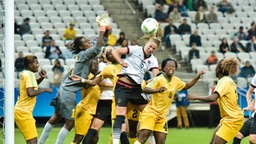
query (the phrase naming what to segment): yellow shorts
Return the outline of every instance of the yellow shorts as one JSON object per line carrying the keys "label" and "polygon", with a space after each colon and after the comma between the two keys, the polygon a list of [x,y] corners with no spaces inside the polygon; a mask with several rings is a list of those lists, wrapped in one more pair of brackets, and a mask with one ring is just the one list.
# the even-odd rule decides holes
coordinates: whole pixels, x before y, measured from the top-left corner
{"label": "yellow shorts", "polygon": [[140,128],[139,128],[140,130],[145,129],[153,131],[165,133],[167,134],[168,131],[167,122],[166,118],[159,118],[155,115],[151,113],[146,113],[148,112],[143,111],[141,114],[139,122],[140,122]]}
{"label": "yellow shorts", "polygon": [[111,116],[111,118],[113,121],[116,117],[116,107],[115,98],[113,96],[112,103]]}
{"label": "yellow shorts", "polygon": [[14,116],[15,122],[17,126],[20,130],[25,138],[25,140],[29,140],[35,138],[37,138],[38,134],[37,133],[36,124],[35,124],[36,122],[32,115],[32,113],[28,112],[21,111],[17,110],[14,110]]}
{"label": "yellow shorts", "polygon": [[78,106],[77,106],[75,110],[73,111],[74,121],[75,130],[75,134],[84,135],[86,135],[91,125],[91,122],[93,118],[93,116],[84,109],[82,107]]}
{"label": "yellow shorts", "polygon": [[138,108],[130,103],[128,103],[127,108],[127,113],[126,117],[128,120],[139,121],[139,118],[141,113]]}
{"label": "yellow shorts", "polygon": [[241,120],[236,122],[230,123],[221,122],[220,124],[221,126],[217,132],[216,131],[216,135],[220,137],[226,141],[229,142],[232,140],[233,140],[233,139],[242,127],[243,125],[244,119]]}

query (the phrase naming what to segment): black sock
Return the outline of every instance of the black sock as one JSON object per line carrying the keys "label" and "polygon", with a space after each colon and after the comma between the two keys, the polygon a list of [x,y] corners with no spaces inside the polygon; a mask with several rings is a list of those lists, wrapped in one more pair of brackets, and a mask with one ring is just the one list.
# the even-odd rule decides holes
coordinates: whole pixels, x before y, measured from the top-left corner
{"label": "black sock", "polygon": [[121,144],[130,144],[127,136],[126,132],[122,132],[120,138]]}
{"label": "black sock", "polygon": [[242,140],[236,137],[233,139],[233,144],[240,144],[241,141]]}
{"label": "black sock", "polygon": [[94,142],[94,138],[97,133],[98,132],[94,129],[89,129],[89,130],[84,139],[83,140],[82,144],[93,144]]}
{"label": "black sock", "polygon": [[113,127],[113,131],[112,135],[113,139],[120,139],[120,136],[122,124],[123,124],[125,120],[125,116],[121,115],[116,115],[116,117]]}

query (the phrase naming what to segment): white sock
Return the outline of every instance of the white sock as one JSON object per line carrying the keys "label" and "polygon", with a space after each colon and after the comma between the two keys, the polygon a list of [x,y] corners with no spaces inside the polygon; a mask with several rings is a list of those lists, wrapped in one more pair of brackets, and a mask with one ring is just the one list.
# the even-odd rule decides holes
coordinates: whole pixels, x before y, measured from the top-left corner
{"label": "white sock", "polygon": [[153,133],[154,132],[152,132],[149,137],[148,139],[149,143],[150,144],[157,144],[155,143],[155,139]]}
{"label": "white sock", "polygon": [[66,128],[62,127],[62,128],[59,133],[55,144],[63,144],[64,141],[66,137],[69,132]]}
{"label": "white sock", "polygon": [[113,144],[119,144],[120,139],[115,139],[114,137],[113,142]]}
{"label": "white sock", "polygon": [[44,144],[49,135],[49,134],[51,131],[53,127],[53,125],[48,122],[47,122],[44,127],[43,131],[38,142],[38,144]]}

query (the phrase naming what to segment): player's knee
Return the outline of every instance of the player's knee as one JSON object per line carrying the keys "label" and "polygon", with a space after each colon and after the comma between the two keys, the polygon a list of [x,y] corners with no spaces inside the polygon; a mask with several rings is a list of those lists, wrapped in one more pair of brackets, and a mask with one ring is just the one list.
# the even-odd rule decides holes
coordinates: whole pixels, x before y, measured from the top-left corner
{"label": "player's knee", "polygon": [[249,138],[250,144],[256,144],[256,137],[251,137]]}
{"label": "player's knee", "polygon": [[72,120],[66,120],[64,126],[66,129],[70,131],[73,127],[74,125],[74,121]]}
{"label": "player's knee", "polygon": [[236,136],[236,138],[243,139],[244,137],[242,133],[238,132]]}

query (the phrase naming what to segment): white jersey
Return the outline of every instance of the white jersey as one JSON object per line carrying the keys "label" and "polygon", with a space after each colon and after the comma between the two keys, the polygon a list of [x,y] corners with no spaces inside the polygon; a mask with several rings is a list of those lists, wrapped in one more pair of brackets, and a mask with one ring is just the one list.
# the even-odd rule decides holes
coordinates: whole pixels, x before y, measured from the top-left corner
{"label": "white jersey", "polygon": [[155,58],[153,54],[150,57],[146,58],[145,58],[144,54],[143,47],[137,45],[135,46],[129,46],[128,49],[128,54],[124,61],[128,64],[128,67],[126,68],[123,67],[121,73],[129,75],[137,84],[141,84],[142,81],[145,73],[147,71],[154,68],[158,68],[158,62],[156,58]]}
{"label": "white jersey", "polygon": [[[114,96],[113,88],[109,88],[101,87],[102,90],[101,93],[100,99],[103,100],[112,100],[113,94]],[[103,70],[103,69],[109,64],[103,62],[99,63],[99,72]],[[111,80],[108,78],[107,78],[103,80],[105,83],[113,84]]]}
{"label": "white jersey", "polygon": [[[254,89],[254,95],[256,92],[256,74],[255,74],[250,84]],[[255,102],[254,106],[256,109],[256,99]],[[253,115],[254,115],[254,114],[253,113]]]}

